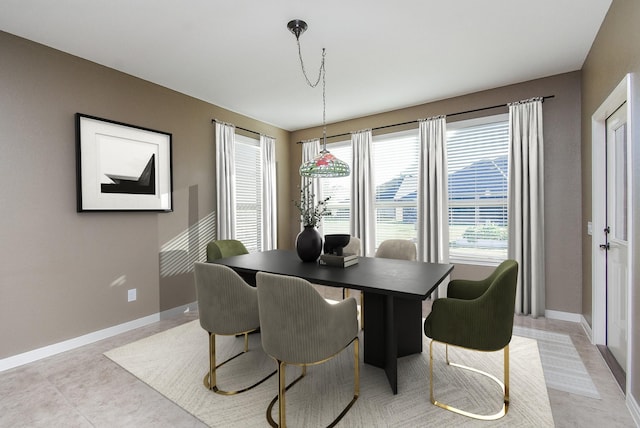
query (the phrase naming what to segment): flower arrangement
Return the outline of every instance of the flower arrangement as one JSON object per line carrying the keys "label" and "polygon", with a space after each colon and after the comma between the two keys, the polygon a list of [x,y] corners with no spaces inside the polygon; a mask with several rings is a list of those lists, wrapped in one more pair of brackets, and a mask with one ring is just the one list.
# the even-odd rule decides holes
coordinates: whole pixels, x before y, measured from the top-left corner
{"label": "flower arrangement", "polygon": [[326,204],[330,200],[330,196],[322,200],[315,203],[315,195],[311,188],[312,181],[308,181],[300,190],[300,201],[294,201],[294,205],[298,208],[301,217],[301,221],[304,227],[316,227],[320,224],[321,218],[332,214],[328,209]]}

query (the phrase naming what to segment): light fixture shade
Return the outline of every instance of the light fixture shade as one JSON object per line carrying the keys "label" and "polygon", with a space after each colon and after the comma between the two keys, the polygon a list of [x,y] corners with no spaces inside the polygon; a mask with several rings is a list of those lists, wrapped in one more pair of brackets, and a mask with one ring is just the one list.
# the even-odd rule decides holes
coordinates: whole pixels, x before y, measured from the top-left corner
{"label": "light fixture shade", "polygon": [[313,159],[302,164],[299,169],[300,175],[304,177],[325,178],[350,176],[350,168],[348,164],[337,158],[325,149],[320,152],[320,154]]}

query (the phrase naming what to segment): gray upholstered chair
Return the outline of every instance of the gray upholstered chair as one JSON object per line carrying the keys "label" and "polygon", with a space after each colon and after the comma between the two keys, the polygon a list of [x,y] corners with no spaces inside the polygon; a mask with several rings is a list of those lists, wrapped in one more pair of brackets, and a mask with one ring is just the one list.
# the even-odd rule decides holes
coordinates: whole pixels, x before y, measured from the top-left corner
{"label": "gray upholstered chair", "polygon": [[358,256],[360,256],[362,252],[361,249],[361,241],[358,237],[351,236],[351,237],[348,244],[343,248],[343,254],[355,254]]}
{"label": "gray upholstered chair", "polygon": [[[267,410],[267,420],[272,427],[286,427],[285,392],[305,375],[307,366],[322,363],[336,355],[354,342],[354,394],[352,399],[330,426],[334,426],[348,411],[359,397],[359,348],[357,316],[355,299],[349,298],[334,304],[327,303],[309,282],[301,278],[258,272],[256,276],[261,328],[261,338],[264,351],[278,362],[279,384],[278,394],[270,403]],[[302,374],[288,386],[285,387],[285,370],[287,365],[302,366]],[[279,425],[272,419],[272,408],[279,401]]]}
{"label": "gray upholstered chair", "polygon": [[[516,260],[504,260],[489,277],[481,280],[453,280],[448,284],[447,298],[436,299],[433,303],[431,312],[425,320],[424,329],[426,336],[431,338],[430,349],[430,400],[434,405],[459,414],[482,420],[494,420],[502,417],[508,412],[509,398],[509,345],[512,336],[518,268]],[[435,341],[446,344],[446,361],[447,365],[469,370],[487,376],[502,387],[503,393],[503,406],[497,413],[490,415],[478,415],[440,402],[435,399],[433,384],[433,347]],[[503,350],[504,366],[504,383],[492,375],[479,370],[450,362],[448,350],[449,345],[487,352]]]}
{"label": "gray upholstered chair", "polygon": [[389,239],[382,242],[375,253],[375,257],[382,258],[397,259],[415,261],[417,258],[417,252],[415,244],[412,241],[404,239]]}
{"label": "gray upholstered chair", "polygon": [[[361,241],[358,237],[351,236],[349,242],[343,249],[343,254],[355,254],[360,257],[362,252],[361,249]],[[343,297],[349,297],[349,289],[344,289]],[[362,295],[361,297],[361,303],[362,301]]]}
{"label": "gray upholstered chair", "polygon": [[[380,258],[398,259],[403,260],[415,261],[417,258],[417,252],[415,244],[412,241],[404,239],[389,239],[382,242],[376,251],[375,257]],[[361,307],[362,315],[364,315],[364,299],[361,293]],[[361,328],[364,328],[364,316],[361,316]]]}
{"label": "gray upholstered chair", "polygon": [[[209,333],[209,370],[203,381],[206,388],[223,395],[230,395],[246,391],[258,385],[275,374],[275,370],[255,384],[237,391],[225,391],[218,389],[216,381],[216,369],[248,351],[248,334],[259,329],[260,325],[257,295],[256,289],[247,284],[237,273],[227,266],[196,262],[194,266],[196,290],[198,305],[200,326]],[[215,335],[244,335],[244,351],[216,365]]]}
{"label": "gray upholstered chair", "polygon": [[217,259],[234,256],[237,255],[248,254],[248,251],[241,241],[232,239],[226,240],[215,240],[208,243],[207,248],[207,261],[210,262]]}

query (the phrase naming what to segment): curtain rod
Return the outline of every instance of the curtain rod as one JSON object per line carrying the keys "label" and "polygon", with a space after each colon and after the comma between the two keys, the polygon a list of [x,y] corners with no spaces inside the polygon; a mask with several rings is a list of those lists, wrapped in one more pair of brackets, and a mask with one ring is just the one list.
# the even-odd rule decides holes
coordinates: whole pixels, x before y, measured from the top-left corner
{"label": "curtain rod", "polygon": [[[237,129],[251,133],[259,136],[263,135],[267,137],[273,138],[275,138],[268,135],[264,134],[263,134],[259,132],[244,128],[236,125],[231,125],[233,126]],[[227,124],[227,122],[224,122],[216,119],[212,119],[212,123],[218,122],[219,123]]]}
{"label": "curtain rod", "polygon": [[[497,105],[479,108],[460,112],[453,113],[445,115],[447,117],[455,116],[487,110],[509,106],[507,105],[511,103],[506,103]],[[419,120],[413,120],[405,122],[371,128],[372,131],[394,127],[406,125],[419,122]],[[338,134],[325,137],[328,139],[339,137],[347,136],[351,135],[351,131],[346,133]],[[542,100],[550,99],[555,97],[555,95],[543,96]],[[300,141],[295,144],[302,144],[304,141]]]}

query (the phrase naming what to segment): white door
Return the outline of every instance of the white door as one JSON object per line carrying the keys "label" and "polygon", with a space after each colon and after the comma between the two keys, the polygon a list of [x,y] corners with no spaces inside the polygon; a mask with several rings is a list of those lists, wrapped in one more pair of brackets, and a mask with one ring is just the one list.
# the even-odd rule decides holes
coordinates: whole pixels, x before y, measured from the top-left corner
{"label": "white door", "polygon": [[625,372],[627,367],[627,340],[628,336],[627,291],[629,275],[628,210],[628,177],[629,173],[628,166],[627,117],[627,106],[624,102],[606,121],[606,172],[607,188],[606,205],[606,220],[607,226],[604,231],[606,236],[606,242],[602,248],[607,250],[606,300],[606,345]]}

